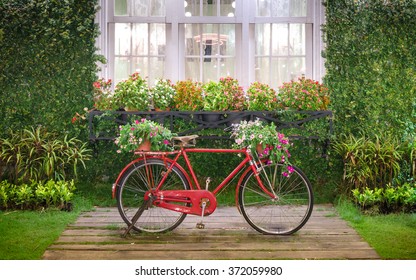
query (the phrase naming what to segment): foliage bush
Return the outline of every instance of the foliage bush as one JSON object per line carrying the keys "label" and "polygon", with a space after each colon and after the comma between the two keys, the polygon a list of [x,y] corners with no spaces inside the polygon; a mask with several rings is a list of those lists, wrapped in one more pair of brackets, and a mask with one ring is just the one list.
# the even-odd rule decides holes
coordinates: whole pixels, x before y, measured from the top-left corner
{"label": "foliage bush", "polygon": [[402,136],[407,124],[416,124],[416,118],[410,114],[416,98],[416,49],[414,45],[416,38],[416,1],[412,0],[388,1],[325,0],[326,23],[323,28],[326,47],[324,52],[326,72],[324,82],[331,92],[331,107],[335,114],[335,124],[336,133],[351,133],[356,136],[361,132],[368,135],[379,134],[383,131]]}
{"label": "foliage bush", "polygon": [[412,212],[416,211],[416,183],[406,183],[399,186],[388,185],[384,188],[380,188],[370,189],[367,187],[363,189],[353,189],[352,192],[355,202],[364,213],[373,214],[377,214],[381,213],[385,214],[389,213],[406,212]]}
{"label": "foliage bush", "polygon": [[25,129],[20,132],[10,132],[9,137],[5,138],[0,138],[0,161],[3,161],[4,167],[4,174],[0,174],[0,177],[4,176],[8,178],[10,182],[17,183],[17,182],[26,183],[30,182],[31,180],[42,181],[53,179],[58,180],[62,180],[66,179],[68,174],[77,177],[78,164],[85,167],[85,161],[89,160],[91,156],[87,144],[74,137],[70,138],[67,135],[58,137],[56,134],[48,132],[45,128],[37,127],[38,128]]}
{"label": "foliage bush", "polygon": [[104,60],[96,54],[95,39],[98,35],[98,28],[94,22],[97,6],[97,0],[75,0],[57,1],[39,0],[31,1],[11,0],[9,1],[0,1],[0,25],[3,31],[3,37],[0,41],[0,87],[2,91],[0,102],[0,136],[4,136],[10,129],[17,131],[30,126],[42,125],[53,131],[72,133],[71,118],[75,112],[92,105],[93,83],[96,79],[97,66],[96,62]]}
{"label": "foliage bush", "polygon": [[72,210],[71,201],[73,197],[75,189],[74,181],[58,181],[50,180],[45,183],[34,181],[27,183],[15,185],[4,180],[0,182],[0,209],[37,209],[54,207],[65,210]]}
{"label": "foliage bush", "polygon": [[388,135],[380,136],[376,135],[374,139],[365,136],[357,137],[351,135],[338,138],[333,143],[333,151],[342,158],[344,166],[344,173],[343,178],[346,189],[350,189],[355,188],[361,190],[367,187],[371,189],[382,188],[393,181],[393,179],[397,177],[400,172],[400,168],[403,157],[403,149],[400,142],[397,138]]}

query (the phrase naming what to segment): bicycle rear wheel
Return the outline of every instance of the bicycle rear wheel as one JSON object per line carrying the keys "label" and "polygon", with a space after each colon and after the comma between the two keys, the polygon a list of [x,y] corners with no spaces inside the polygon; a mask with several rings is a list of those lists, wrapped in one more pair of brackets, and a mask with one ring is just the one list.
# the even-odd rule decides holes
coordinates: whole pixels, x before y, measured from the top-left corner
{"label": "bicycle rear wheel", "polygon": [[259,176],[264,185],[270,192],[272,189],[278,198],[274,200],[262,190],[258,184],[255,174],[250,170],[245,177],[239,187],[239,206],[244,217],[249,224],[257,231],[265,234],[282,235],[286,235],[291,234],[299,230],[307,221],[312,213],[313,205],[313,194],[311,184],[307,178],[299,168],[294,167],[294,171],[288,178],[282,175],[283,164],[272,164],[270,165],[265,165]]}
{"label": "bicycle rear wheel", "polygon": [[[127,170],[123,175],[120,181],[121,182],[116,195],[118,209],[121,216],[128,226],[131,225],[133,217],[144,203],[144,196],[146,192],[156,187],[166,173],[167,167],[171,164],[162,160],[153,158],[145,161],[140,161]],[[187,214],[185,214],[158,207],[152,205],[143,212],[136,222],[132,229],[141,232],[146,232],[159,233],[169,231],[174,229],[183,221]],[[188,181],[182,171],[178,167],[174,166],[162,186],[160,190],[169,190],[190,189]]]}

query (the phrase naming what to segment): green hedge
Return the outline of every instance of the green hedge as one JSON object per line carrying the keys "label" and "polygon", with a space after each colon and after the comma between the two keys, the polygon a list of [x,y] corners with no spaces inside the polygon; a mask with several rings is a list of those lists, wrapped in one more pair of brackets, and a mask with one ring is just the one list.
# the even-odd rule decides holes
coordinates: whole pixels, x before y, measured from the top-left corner
{"label": "green hedge", "polygon": [[364,1],[348,0],[328,0],[324,1],[326,11],[326,23],[323,28],[325,35],[326,49],[323,54],[326,59],[326,74],[324,82],[331,92],[331,105],[335,115],[336,132],[350,133],[357,135],[360,130],[368,135],[379,134],[383,132],[390,132],[397,135],[403,135],[404,131],[416,123],[416,119],[412,113],[412,105],[416,103],[416,1],[412,0],[368,0]]}
{"label": "green hedge", "polygon": [[75,112],[92,105],[92,84],[96,80],[97,62],[101,58],[95,54],[95,39],[98,34],[98,26],[94,23],[97,0],[34,0],[30,1],[16,0],[0,1],[0,24],[2,31],[2,40],[0,40],[0,86],[1,90],[0,107],[0,136],[4,135],[10,128],[14,130],[36,125],[46,126],[51,130],[65,132],[72,132],[71,119]]}

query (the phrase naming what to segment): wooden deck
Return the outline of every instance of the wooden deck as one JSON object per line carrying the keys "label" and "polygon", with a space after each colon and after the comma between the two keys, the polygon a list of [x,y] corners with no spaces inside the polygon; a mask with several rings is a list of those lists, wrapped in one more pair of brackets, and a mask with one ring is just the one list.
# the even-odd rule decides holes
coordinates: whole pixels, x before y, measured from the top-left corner
{"label": "wooden deck", "polygon": [[56,241],[44,252],[43,259],[66,260],[93,260],[106,259],[110,260],[127,259],[185,259],[189,260],[214,259],[379,259],[378,255],[346,222],[339,218],[331,205],[316,205],[309,221],[300,231],[290,236],[271,236],[259,234],[250,227],[239,213],[235,207],[220,207],[210,216],[204,219],[205,229],[196,229],[195,225],[199,221],[198,217],[188,215],[184,222],[175,231],[164,234],[131,234],[126,238],[120,237],[126,227],[116,208],[97,208],[91,212],[83,213],[74,224],[70,225]]}

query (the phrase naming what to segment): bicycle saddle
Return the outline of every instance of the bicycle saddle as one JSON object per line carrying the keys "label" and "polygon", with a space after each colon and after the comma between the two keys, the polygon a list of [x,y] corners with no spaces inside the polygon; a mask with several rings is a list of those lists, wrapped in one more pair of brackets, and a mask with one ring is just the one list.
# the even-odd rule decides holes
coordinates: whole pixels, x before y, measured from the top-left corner
{"label": "bicycle saddle", "polygon": [[174,146],[185,147],[192,147],[196,145],[196,138],[200,137],[197,135],[188,135],[186,136],[182,136],[172,137],[172,139],[174,142]]}

